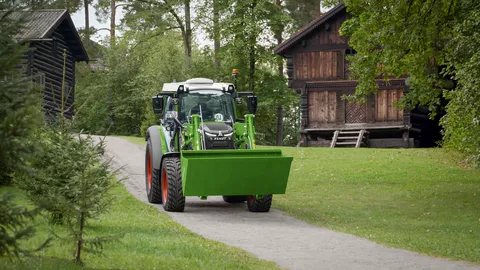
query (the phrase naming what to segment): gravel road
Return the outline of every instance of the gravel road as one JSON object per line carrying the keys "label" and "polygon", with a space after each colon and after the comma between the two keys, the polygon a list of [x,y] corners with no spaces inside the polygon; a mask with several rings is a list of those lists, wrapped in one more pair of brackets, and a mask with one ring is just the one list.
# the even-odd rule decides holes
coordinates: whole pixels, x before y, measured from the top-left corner
{"label": "gravel road", "polygon": [[[221,197],[209,197],[207,201],[202,201],[195,197],[186,197],[185,213],[168,213],[173,219],[190,230],[205,237],[244,249],[262,259],[276,262],[281,268],[298,269],[475,269],[480,270],[480,266],[474,266],[467,263],[450,261],[445,259],[433,258],[412,252],[388,247],[354,236],[316,227],[290,217],[273,208],[269,213],[249,213],[245,204],[230,204],[224,203]],[[106,155],[113,158],[114,165],[118,168],[123,167],[120,171],[120,177],[126,177],[124,183],[128,190],[138,199],[146,203],[144,169],[144,148],[117,137],[107,137],[106,142]],[[159,211],[163,211],[162,205],[154,205]]]}

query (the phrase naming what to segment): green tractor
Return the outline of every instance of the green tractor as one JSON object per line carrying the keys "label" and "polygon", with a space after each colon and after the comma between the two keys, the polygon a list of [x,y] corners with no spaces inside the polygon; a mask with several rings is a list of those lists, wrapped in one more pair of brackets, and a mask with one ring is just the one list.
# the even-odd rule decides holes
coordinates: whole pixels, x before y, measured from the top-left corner
{"label": "green tractor", "polygon": [[[209,79],[197,78],[178,83],[166,83],[160,93],[153,97],[153,112],[160,117],[160,125],[149,127],[146,134],[146,157],[145,166],[147,198],[150,203],[161,203],[166,211],[183,212],[185,205],[185,196],[198,196],[202,199],[212,196],[222,196],[226,203],[238,203],[247,201],[248,209],[253,212],[269,212],[272,200],[272,194],[285,194],[292,158],[283,156],[280,149],[256,149],[255,139],[254,116],[257,106],[257,97],[252,92],[237,92],[234,84],[226,83],[216,83]],[[249,113],[242,119],[236,119],[236,105],[243,102],[245,96]]]}

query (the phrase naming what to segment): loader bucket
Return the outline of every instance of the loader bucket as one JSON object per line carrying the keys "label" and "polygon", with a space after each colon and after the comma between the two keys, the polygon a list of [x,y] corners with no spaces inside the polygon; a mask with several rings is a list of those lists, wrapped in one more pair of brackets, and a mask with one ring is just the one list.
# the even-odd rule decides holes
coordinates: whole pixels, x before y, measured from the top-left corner
{"label": "loader bucket", "polygon": [[280,149],[269,149],[267,150],[210,150],[200,151],[188,150],[182,151],[181,158],[182,183],[184,196],[203,196],[226,195],[252,195],[275,194],[284,194],[286,189],[291,164],[293,157],[283,157]]}

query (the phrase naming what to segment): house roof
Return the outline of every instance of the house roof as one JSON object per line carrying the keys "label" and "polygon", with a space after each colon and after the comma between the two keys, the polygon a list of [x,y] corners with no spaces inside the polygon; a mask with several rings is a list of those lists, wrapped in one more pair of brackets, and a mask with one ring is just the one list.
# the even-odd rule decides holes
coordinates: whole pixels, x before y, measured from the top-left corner
{"label": "house roof", "polygon": [[339,4],[321,16],[299,30],[292,36],[281,44],[277,45],[274,51],[277,54],[284,55],[287,50],[293,46],[298,42],[304,37],[309,34],[335,15],[347,7],[343,4]]}
{"label": "house roof", "polygon": [[64,36],[67,43],[74,56],[76,61],[89,61],[88,56],[79,35],[67,10],[59,9],[51,10],[37,10],[29,12],[23,12],[21,11],[13,12],[8,16],[12,19],[17,19],[19,20],[23,18],[26,20],[24,27],[14,38],[21,41],[39,40],[49,38],[58,27]]}

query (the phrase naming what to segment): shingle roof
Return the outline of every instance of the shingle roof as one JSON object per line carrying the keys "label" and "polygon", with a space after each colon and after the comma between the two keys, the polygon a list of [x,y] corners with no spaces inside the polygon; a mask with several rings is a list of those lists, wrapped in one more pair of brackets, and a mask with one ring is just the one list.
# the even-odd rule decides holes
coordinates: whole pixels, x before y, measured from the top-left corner
{"label": "shingle roof", "polygon": [[18,20],[25,19],[26,21],[22,30],[14,38],[20,41],[26,41],[34,39],[42,39],[49,38],[56,29],[60,27],[67,39],[67,43],[75,57],[76,61],[89,61],[88,56],[81,40],[70,16],[67,10],[49,9],[45,10],[37,10],[29,12],[16,11],[8,15],[9,18]]}
{"label": "shingle roof", "polygon": [[296,32],[295,34],[285,41],[277,46],[274,51],[277,54],[283,55],[285,51],[294,45],[304,37],[310,33],[336,14],[347,8],[344,4],[339,4],[320,17],[316,19]]}
{"label": "shingle roof", "polygon": [[9,17],[13,19],[20,19],[24,16],[27,21],[24,28],[14,37],[18,40],[39,39],[46,38],[49,33],[51,29],[55,27],[64,16],[67,11],[65,10],[39,10],[26,14],[25,16],[25,12],[13,12]]}

